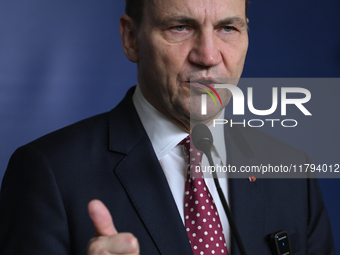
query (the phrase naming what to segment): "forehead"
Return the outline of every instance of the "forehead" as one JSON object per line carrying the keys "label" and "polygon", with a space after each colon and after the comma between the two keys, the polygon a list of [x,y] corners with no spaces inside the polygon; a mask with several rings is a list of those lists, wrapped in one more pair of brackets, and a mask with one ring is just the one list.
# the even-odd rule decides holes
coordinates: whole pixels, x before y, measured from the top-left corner
{"label": "forehead", "polygon": [[207,21],[211,21],[219,19],[223,19],[229,17],[238,17],[246,19],[245,10],[245,0],[146,0],[145,11],[147,16],[152,15],[156,19],[162,19],[173,16],[186,16],[200,20],[203,22]]}

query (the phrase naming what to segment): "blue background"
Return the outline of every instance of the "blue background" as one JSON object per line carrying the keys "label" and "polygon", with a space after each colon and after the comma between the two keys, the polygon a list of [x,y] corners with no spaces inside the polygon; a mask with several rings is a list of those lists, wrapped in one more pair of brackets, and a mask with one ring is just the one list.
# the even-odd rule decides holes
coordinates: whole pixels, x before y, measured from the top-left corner
{"label": "blue background", "polygon": [[[0,0],[0,180],[3,175],[10,156],[16,148],[43,135],[79,120],[111,109],[121,100],[128,88],[136,84],[136,66],[126,59],[122,50],[119,33],[119,17],[124,11],[125,2],[121,0],[57,0]],[[243,77],[340,77],[340,0],[319,1],[315,0],[253,1],[249,5],[250,32],[250,44]],[[336,86],[329,89],[311,88],[313,104],[310,109],[319,110],[319,116],[326,117],[327,129],[320,119],[315,119],[305,132],[284,137],[287,142],[306,151],[315,159],[322,162],[322,158],[318,158],[320,151],[339,155],[339,136],[337,130],[339,126],[338,97],[340,89]],[[339,196],[340,192],[340,179],[321,179],[320,183],[323,191],[325,202],[329,212],[338,254],[340,251],[340,221],[338,215],[340,208]],[[272,135],[281,136],[277,133]]]}

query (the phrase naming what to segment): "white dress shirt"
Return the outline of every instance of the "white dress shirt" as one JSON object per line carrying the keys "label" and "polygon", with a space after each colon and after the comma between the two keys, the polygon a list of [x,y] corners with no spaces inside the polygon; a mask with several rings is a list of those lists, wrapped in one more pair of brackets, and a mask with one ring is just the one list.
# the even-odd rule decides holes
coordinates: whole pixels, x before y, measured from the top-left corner
{"label": "white dress shirt", "polygon": [[[157,110],[145,99],[137,85],[133,98],[133,102],[138,114],[151,142],[158,159],[166,177],[179,212],[184,225],[184,201],[185,183],[187,172],[187,160],[184,147],[178,144],[189,134],[168,119],[161,113]],[[216,127],[209,127],[214,138],[214,144],[212,148],[212,157],[215,165],[226,165],[227,158],[224,135],[224,130],[223,125],[216,125]],[[228,248],[228,252],[230,252],[230,229],[226,215],[216,189],[213,178],[208,173],[204,173],[206,184],[215,202],[219,214]],[[228,202],[228,186],[227,175],[224,173],[218,173],[220,185]],[[207,159],[204,154],[201,165],[204,167],[209,165]],[[224,109],[219,118],[224,119]]]}

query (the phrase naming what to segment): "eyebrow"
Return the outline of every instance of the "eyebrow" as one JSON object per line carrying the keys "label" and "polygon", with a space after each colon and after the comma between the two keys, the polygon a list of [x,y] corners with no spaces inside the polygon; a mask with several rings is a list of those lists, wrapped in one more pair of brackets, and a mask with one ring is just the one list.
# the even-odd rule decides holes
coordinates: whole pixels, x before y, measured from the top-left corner
{"label": "eyebrow", "polygon": [[242,28],[246,28],[247,26],[247,24],[244,19],[234,16],[236,17],[232,17],[224,19],[218,22],[218,25],[228,25],[235,24]]}
{"label": "eyebrow", "polygon": [[[161,26],[165,26],[170,23],[175,22],[185,24],[196,24],[198,23],[197,20],[186,16],[184,16],[178,15],[180,16],[175,16],[165,17],[164,19],[158,20],[157,25]],[[239,17],[236,16],[227,18],[220,20],[217,24],[218,26],[223,25],[228,25],[235,24],[242,28],[248,27],[247,26],[247,24],[244,19],[243,19]]]}
{"label": "eyebrow", "polygon": [[170,16],[156,21],[157,25],[161,26],[165,26],[170,23],[177,22],[177,23],[190,24],[195,24],[198,22],[194,19],[186,16]]}

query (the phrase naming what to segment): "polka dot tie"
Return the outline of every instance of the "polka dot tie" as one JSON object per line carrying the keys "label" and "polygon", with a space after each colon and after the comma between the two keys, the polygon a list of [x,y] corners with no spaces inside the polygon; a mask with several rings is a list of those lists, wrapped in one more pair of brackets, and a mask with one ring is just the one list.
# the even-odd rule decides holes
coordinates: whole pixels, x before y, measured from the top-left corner
{"label": "polka dot tie", "polygon": [[179,144],[183,144],[188,158],[188,169],[187,178],[185,184],[185,205],[184,209],[185,215],[185,226],[194,255],[227,254],[226,244],[221,223],[214,201],[206,185],[200,170],[200,164],[202,157],[202,152],[196,149],[193,145],[189,135]]}

